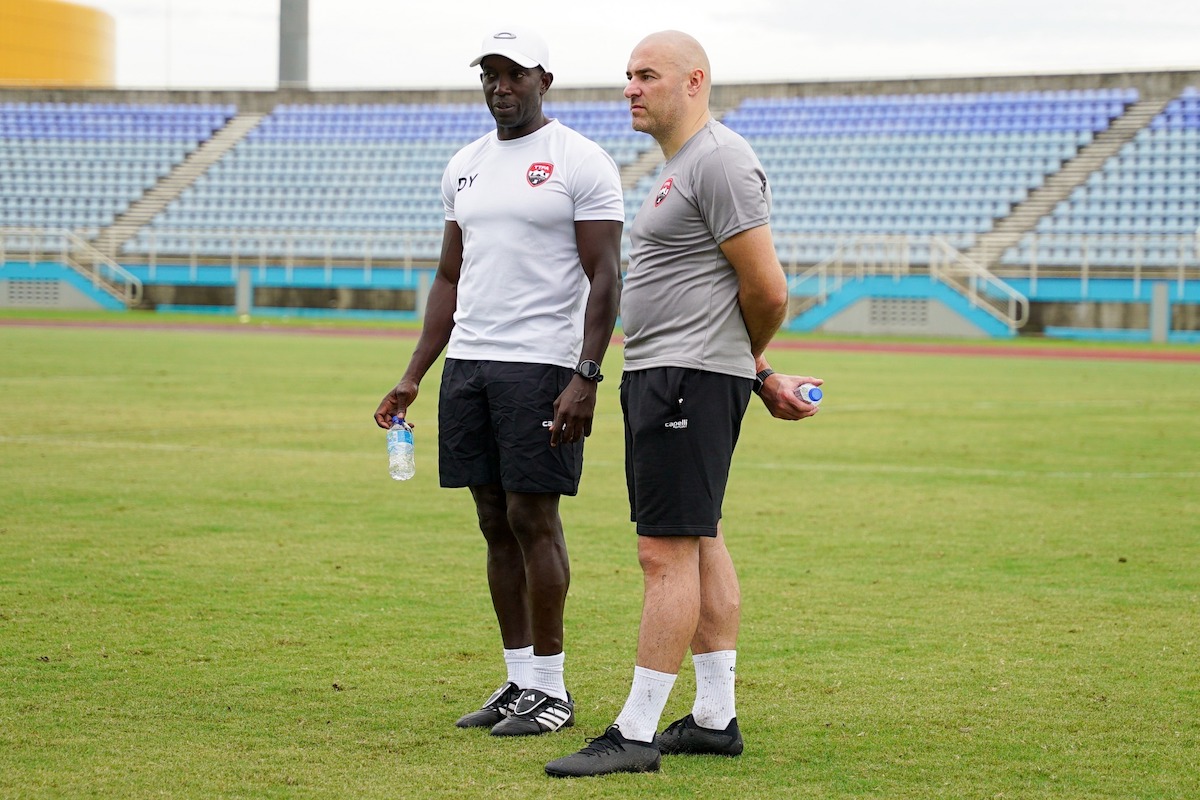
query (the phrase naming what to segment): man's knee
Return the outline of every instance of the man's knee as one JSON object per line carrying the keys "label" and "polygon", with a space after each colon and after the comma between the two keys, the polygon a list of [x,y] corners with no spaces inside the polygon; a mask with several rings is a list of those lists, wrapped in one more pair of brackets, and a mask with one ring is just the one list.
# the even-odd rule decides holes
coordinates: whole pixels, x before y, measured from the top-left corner
{"label": "man's knee", "polygon": [[475,503],[479,527],[485,538],[490,542],[495,542],[506,539],[511,539],[512,533],[509,527],[508,516],[504,493],[498,486],[477,486],[472,488],[472,493]]}
{"label": "man's knee", "polygon": [[638,536],[638,559],[644,574],[649,575],[669,575],[677,572],[688,571],[694,572],[698,566],[699,537],[666,537]]}
{"label": "man's knee", "polygon": [[507,504],[507,521],[517,538],[523,542],[534,543],[560,540],[562,536],[561,522],[559,516],[559,496],[554,494],[509,493]]}

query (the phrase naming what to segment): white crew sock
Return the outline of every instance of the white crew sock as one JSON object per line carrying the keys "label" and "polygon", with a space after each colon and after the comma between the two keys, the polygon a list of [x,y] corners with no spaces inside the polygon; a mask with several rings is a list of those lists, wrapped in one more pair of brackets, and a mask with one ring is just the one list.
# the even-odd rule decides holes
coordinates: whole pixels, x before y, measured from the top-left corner
{"label": "white crew sock", "polygon": [[704,728],[724,730],[736,715],[735,704],[736,650],[727,650],[693,655],[696,678],[696,695],[692,715],[696,723]]}
{"label": "white crew sock", "polygon": [[566,701],[568,697],[564,682],[564,668],[565,654],[561,652],[555,655],[541,656],[535,654],[531,656],[531,664],[532,680],[528,687],[539,690],[550,696]]}
{"label": "white crew sock", "polygon": [[513,683],[519,688],[523,689],[529,687],[532,680],[531,661],[533,654],[533,648],[532,645],[523,648],[502,650],[507,668],[507,680]]}
{"label": "white crew sock", "polygon": [[635,666],[633,682],[629,696],[615,723],[624,738],[648,743],[653,740],[664,708],[677,676]]}

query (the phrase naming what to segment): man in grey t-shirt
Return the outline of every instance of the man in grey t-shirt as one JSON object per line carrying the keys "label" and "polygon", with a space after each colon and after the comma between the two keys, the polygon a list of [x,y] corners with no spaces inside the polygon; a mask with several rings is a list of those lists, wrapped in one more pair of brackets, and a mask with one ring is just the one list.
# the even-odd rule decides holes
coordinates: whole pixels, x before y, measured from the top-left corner
{"label": "man in grey t-shirt", "polygon": [[[822,383],[819,378],[777,375],[770,369],[763,352],[787,313],[787,284],[769,230],[770,192],[763,168],[745,140],[715,121],[709,111],[710,67],[704,50],[694,38],[674,30],[649,35],[632,51],[627,73],[633,128],[653,135],[666,157],[658,189],[645,200],[632,225],[630,264],[622,293],[621,314],[626,337],[621,399],[625,420],[627,482],[645,588],[636,664],[630,695],[614,724],[580,751],[546,765],[548,775],[563,777],[658,770],[661,753],[739,755],[744,747],[734,708],[734,681],[740,606],[738,581],[721,529],[721,509],[732,456],[752,390],[758,393],[773,416],[794,421],[814,415],[818,409],[794,395],[801,382]],[[689,646],[693,653],[697,691],[692,713],[655,735],[667,699]]]}

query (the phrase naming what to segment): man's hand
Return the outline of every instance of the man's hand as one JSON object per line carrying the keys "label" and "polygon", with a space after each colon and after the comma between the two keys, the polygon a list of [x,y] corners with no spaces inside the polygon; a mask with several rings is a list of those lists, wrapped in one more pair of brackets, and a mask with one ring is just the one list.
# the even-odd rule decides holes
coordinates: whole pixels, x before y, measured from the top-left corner
{"label": "man's hand", "polygon": [[419,392],[419,384],[403,378],[382,400],[377,409],[374,416],[377,425],[381,428],[388,429],[393,425],[392,418],[398,416],[405,419],[407,409],[416,398]]}
{"label": "man's hand", "polygon": [[554,404],[554,419],[552,423],[550,443],[551,447],[556,447],[560,442],[573,443],[591,434],[598,384],[576,374],[564,391],[559,395]]}
{"label": "man's hand", "polygon": [[787,420],[798,420],[813,416],[818,412],[819,406],[806,402],[796,395],[796,390],[801,384],[810,383],[819,386],[823,384],[823,379],[810,376],[794,376],[775,373],[765,379],[760,394],[763,403],[774,417]]}

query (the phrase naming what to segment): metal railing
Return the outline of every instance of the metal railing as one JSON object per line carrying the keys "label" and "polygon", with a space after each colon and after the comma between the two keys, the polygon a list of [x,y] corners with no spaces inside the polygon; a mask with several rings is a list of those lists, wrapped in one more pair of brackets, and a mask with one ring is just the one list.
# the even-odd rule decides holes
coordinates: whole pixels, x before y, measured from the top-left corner
{"label": "metal railing", "polygon": [[143,286],[141,280],[72,231],[63,229],[21,228],[0,227],[0,263],[7,261],[10,256],[25,257],[32,265],[46,257],[59,261],[89,281],[93,288],[106,293],[129,307],[137,305],[143,296]]}
{"label": "metal railing", "polygon": [[1039,279],[1065,277],[1080,280],[1086,298],[1089,281],[1116,278],[1132,280],[1137,294],[1141,295],[1143,281],[1174,281],[1181,295],[1186,281],[1200,280],[1200,231],[1193,235],[1120,235],[1026,234],[991,271],[1000,277],[1030,280],[1030,293],[1036,293]]}
{"label": "metal railing", "polygon": [[[886,276],[896,279],[911,274],[911,242],[908,236],[873,235],[854,237],[803,237],[795,235],[776,237],[776,249],[787,274],[790,294],[805,299],[799,304],[793,304],[788,319],[814,305],[822,305],[847,282],[861,280],[867,277]],[[820,250],[832,247],[832,253],[811,266],[802,254],[809,248]]]}
{"label": "metal railing", "polygon": [[[971,305],[982,309],[1012,329],[1022,327],[1029,319],[1029,300],[975,261],[968,258],[943,237],[925,237],[865,235],[832,240],[819,237],[783,237],[777,243],[789,280],[790,294],[804,299],[790,307],[789,319],[815,305],[822,305],[847,283],[874,277],[890,277],[896,280],[920,272],[924,275],[927,264],[929,276],[962,295]],[[818,249],[832,247],[831,254],[808,267],[796,253],[806,247]]]}
{"label": "metal railing", "polygon": [[410,268],[437,264],[443,233],[441,228],[407,231],[365,231],[182,229],[159,230],[147,227],[142,235],[125,244],[121,258],[146,263],[152,276],[160,264],[187,264],[194,269],[201,263],[229,264],[233,267],[279,265],[289,270],[299,266],[322,266],[329,270],[346,267],[362,270],[369,277],[372,268],[378,266]]}
{"label": "metal railing", "polygon": [[931,277],[963,295],[973,307],[982,309],[1013,330],[1025,325],[1029,318],[1029,299],[940,237],[933,237],[931,244],[929,269]]}
{"label": "metal railing", "polygon": [[[1144,281],[1175,281],[1181,296],[1185,282],[1200,280],[1200,232],[1191,236],[1122,236],[1029,234],[990,270],[967,260],[956,247],[940,236],[776,234],[776,247],[794,297],[793,314],[822,303],[848,282],[883,276],[895,278],[930,273],[1009,324],[1019,328],[1027,317],[1027,300],[1015,298],[1004,280],[1029,280],[1029,294],[1036,295],[1038,280],[1065,276],[1080,281],[1086,297],[1090,281],[1112,278],[1131,279],[1140,294]],[[126,263],[146,264],[151,281],[160,265],[188,265],[193,276],[201,266],[258,267],[283,266],[287,272],[300,267],[322,266],[332,281],[335,269],[359,269],[368,283],[374,267],[418,269],[437,265],[442,229],[398,231],[171,229],[146,228],[138,238],[130,241],[118,258]],[[44,255],[59,260],[128,306],[141,300],[142,287],[137,277],[89,244],[81,234],[63,229],[0,228],[0,260],[13,255],[35,261]]]}

